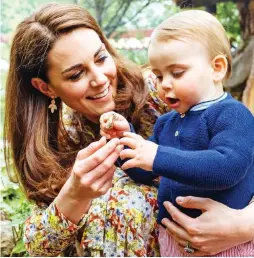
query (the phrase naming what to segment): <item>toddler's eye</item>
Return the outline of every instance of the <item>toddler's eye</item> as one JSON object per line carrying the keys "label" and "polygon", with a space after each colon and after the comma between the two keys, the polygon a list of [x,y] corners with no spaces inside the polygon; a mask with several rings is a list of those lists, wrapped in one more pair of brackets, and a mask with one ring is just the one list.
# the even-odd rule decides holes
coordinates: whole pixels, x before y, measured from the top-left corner
{"label": "toddler's eye", "polygon": [[181,71],[176,71],[172,72],[173,76],[176,78],[177,78],[181,77],[184,73],[186,71],[183,70],[179,70]]}
{"label": "toddler's eye", "polygon": [[163,77],[161,76],[157,76],[156,74],[156,78],[158,81],[162,81]]}

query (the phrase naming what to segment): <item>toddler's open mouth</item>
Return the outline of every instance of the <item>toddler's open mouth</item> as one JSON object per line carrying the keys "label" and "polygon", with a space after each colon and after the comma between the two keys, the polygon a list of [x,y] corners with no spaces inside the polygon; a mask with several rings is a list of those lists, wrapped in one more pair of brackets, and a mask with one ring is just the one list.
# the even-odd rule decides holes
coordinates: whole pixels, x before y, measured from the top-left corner
{"label": "toddler's open mouth", "polygon": [[174,98],[167,98],[171,105],[172,104],[176,104],[179,100],[180,99]]}
{"label": "toddler's open mouth", "polygon": [[180,103],[180,99],[176,98],[172,98],[168,97],[169,98],[165,98],[167,99],[167,103],[169,107],[174,109],[179,107]]}

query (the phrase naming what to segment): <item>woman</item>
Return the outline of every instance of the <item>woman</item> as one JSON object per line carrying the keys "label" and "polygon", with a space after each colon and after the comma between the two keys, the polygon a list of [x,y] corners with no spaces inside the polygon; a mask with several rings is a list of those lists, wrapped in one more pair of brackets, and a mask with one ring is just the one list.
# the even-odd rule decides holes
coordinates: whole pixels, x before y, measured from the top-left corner
{"label": "woman", "polygon": [[119,155],[118,138],[107,143],[105,138],[99,138],[99,118],[104,111],[117,110],[131,121],[139,132],[146,137],[151,133],[152,124],[158,116],[158,111],[147,104],[147,92],[140,69],[134,65],[120,58],[108,42],[92,16],[86,11],[76,5],[67,5],[49,4],[22,22],[18,27],[12,45],[9,75],[7,81],[5,139],[10,142],[16,170],[20,181],[29,199],[34,200],[38,207],[27,221],[25,229],[25,242],[30,255],[57,256],[64,250],[66,255],[73,255],[72,250],[68,249],[80,232],[78,239],[87,256],[158,256],[156,213],[157,209],[156,198],[157,192],[155,187],[135,184],[121,170],[117,170],[114,164]]}
{"label": "woman", "polygon": [[[151,128],[157,117],[164,110],[164,106],[156,97],[151,79],[147,79],[145,85],[139,68],[120,58],[111,46],[90,14],[78,6],[49,4],[21,23],[18,27],[12,46],[10,68],[7,83],[6,96],[5,139],[11,144],[11,150],[6,149],[7,160],[12,155],[17,173],[29,199],[35,201],[37,205],[31,217],[27,220],[25,228],[25,243],[30,254],[36,256],[55,256],[63,252],[65,256],[83,255],[94,256],[158,256],[156,214],[157,210],[156,199],[156,191],[154,187],[135,184],[120,169],[115,170],[114,164],[119,155],[118,138],[108,142],[99,135],[99,118],[102,113],[114,110],[124,115],[134,126],[137,132],[146,137],[151,133]],[[73,253],[72,244],[76,244],[77,253]],[[147,85],[154,102],[147,94]]]}

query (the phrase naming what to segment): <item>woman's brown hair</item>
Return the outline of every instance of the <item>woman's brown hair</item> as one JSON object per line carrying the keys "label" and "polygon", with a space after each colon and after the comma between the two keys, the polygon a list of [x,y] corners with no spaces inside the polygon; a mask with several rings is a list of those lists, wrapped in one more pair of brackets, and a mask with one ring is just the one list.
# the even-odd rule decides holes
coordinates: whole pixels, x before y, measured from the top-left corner
{"label": "woman's brown hair", "polygon": [[[76,5],[48,4],[19,24],[12,44],[10,58],[10,67],[7,80],[6,89],[5,123],[4,128],[5,158],[8,172],[12,169],[9,158],[13,158],[15,172],[29,199],[39,202],[49,203],[55,198],[68,176],[69,170],[75,159],[73,153],[63,153],[58,150],[58,129],[61,122],[61,100],[57,98],[56,103],[58,107],[54,114],[49,113],[48,107],[50,99],[34,88],[31,84],[31,78],[38,77],[47,82],[47,56],[60,35],[81,27],[92,29],[97,33],[116,63],[118,80],[118,93],[115,99],[117,111],[121,113],[131,121],[138,131],[140,124],[141,113],[144,108],[147,94],[140,69],[135,65],[121,58],[110,45],[93,17],[84,9]],[[85,123],[86,119],[79,116],[80,123]]]}

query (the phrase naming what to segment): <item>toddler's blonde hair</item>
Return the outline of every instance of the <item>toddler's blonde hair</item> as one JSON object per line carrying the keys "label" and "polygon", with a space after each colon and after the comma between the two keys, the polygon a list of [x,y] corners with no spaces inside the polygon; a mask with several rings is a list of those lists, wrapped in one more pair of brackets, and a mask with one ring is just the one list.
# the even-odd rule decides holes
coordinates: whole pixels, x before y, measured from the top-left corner
{"label": "toddler's blonde hair", "polygon": [[218,55],[224,55],[226,58],[228,63],[228,67],[226,75],[224,79],[226,79],[230,76],[232,63],[232,59],[229,40],[228,39],[225,30],[219,21],[212,15],[205,11],[197,10],[188,10],[177,13],[164,21],[157,27],[152,35],[151,43],[155,41],[164,42],[170,40],[182,40],[186,39],[195,40],[199,41],[207,49],[208,55],[211,60]]}

